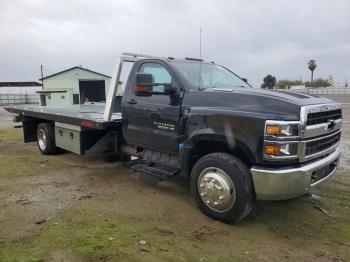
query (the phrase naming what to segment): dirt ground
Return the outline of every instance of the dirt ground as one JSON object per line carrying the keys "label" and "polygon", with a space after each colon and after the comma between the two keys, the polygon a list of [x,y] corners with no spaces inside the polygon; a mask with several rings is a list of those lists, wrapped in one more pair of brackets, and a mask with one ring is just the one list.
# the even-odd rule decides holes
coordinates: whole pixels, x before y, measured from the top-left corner
{"label": "dirt ground", "polygon": [[12,119],[12,115],[7,112],[3,109],[4,108],[0,106],[0,128],[9,128],[13,126],[13,122],[11,121]]}
{"label": "dirt ground", "polygon": [[339,171],[331,181],[323,185],[312,195],[289,201],[273,202],[257,202],[251,215],[241,222],[233,225],[224,224],[206,217],[195,207],[186,181],[159,181],[151,177],[133,172],[121,163],[108,163],[97,157],[79,156],[66,152],[55,156],[44,156],[39,153],[35,144],[23,144],[22,140],[21,129],[12,129],[8,114],[0,109],[0,184],[0,261],[322,261],[350,261],[350,104],[350,100],[343,97],[335,97],[344,103],[344,120],[342,142],[343,157]]}

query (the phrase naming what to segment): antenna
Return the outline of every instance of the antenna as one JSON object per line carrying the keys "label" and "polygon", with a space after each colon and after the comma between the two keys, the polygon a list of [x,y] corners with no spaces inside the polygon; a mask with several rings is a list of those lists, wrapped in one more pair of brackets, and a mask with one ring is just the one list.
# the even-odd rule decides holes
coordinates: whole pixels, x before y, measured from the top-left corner
{"label": "antenna", "polygon": [[199,90],[201,90],[200,81],[201,83],[201,71],[202,55],[202,38],[201,40],[202,36],[202,28],[200,25],[199,32],[199,55],[200,59],[199,64],[199,71],[198,82]]}
{"label": "antenna", "polygon": [[201,60],[202,56],[202,49],[201,51],[202,47],[202,38],[201,40],[202,36],[202,29],[200,26],[199,37],[199,56]]}

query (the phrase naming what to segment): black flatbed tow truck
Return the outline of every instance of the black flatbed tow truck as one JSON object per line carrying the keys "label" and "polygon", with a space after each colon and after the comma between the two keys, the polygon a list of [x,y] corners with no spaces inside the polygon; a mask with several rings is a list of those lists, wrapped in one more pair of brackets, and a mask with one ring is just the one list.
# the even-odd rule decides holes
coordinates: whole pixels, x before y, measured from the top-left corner
{"label": "black flatbed tow truck", "polygon": [[[81,155],[91,153],[114,154],[121,160],[129,162],[131,155],[143,160],[132,166],[135,170],[164,179],[183,175],[190,180],[191,190],[200,210],[209,216],[225,222],[237,221],[249,214],[255,200],[281,200],[295,198],[309,193],[313,188],[326,181],[335,174],[340,155],[338,148],[341,134],[342,112],[340,104],[327,99],[307,94],[276,91],[269,91],[252,88],[247,82],[225,67],[193,58],[179,59],[124,53],[114,71],[106,103],[90,103],[62,107],[44,106],[12,105],[5,108],[9,112],[16,114],[15,121],[22,122],[25,142],[37,142],[39,150],[44,154],[54,154],[61,148]],[[126,83],[120,81],[126,63],[132,63]],[[116,96],[118,88],[123,90],[123,96]]]}

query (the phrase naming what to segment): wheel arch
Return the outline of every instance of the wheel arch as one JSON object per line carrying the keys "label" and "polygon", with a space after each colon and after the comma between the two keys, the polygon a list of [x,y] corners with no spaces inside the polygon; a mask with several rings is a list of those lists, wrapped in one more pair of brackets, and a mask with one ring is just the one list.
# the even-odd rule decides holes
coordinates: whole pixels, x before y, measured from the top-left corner
{"label": "wheel arch", "polygon": [[27,117],[22,117],[21,119],[23,128],[24,142],[27,143],[32,142],[36,142],[37,140],[37,126],[42,123],[48,123],[52,125],[54,125],[54,121],[51,121],[39,118]]}
{"label": "wheel arch", "polygon": [[183,155],[181,163],[183,169],[189,177],[191,170],[194,165],[200,158],[204,156],[212,153],[216,153],[220,152],[232,154],[243,162],[247,167],[251,167],[255,161],[255,158],[253,153],[245,143],[239,140],[235,139],[234,141],[234,145],[229,145],[225,137],[221,135],[210,134],[208,135],[202,135],[202,134],[192,138]]}

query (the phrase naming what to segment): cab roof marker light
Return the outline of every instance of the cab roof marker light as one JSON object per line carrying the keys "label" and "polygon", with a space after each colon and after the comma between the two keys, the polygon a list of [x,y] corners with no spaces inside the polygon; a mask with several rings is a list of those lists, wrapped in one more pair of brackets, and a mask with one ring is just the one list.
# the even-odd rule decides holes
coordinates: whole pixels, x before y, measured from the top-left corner
{"label": "cab roof marker light", "polygon": [[203,61],[205,60],[198,58],[185,57],[185,60],[196,61],[204,62]]}

